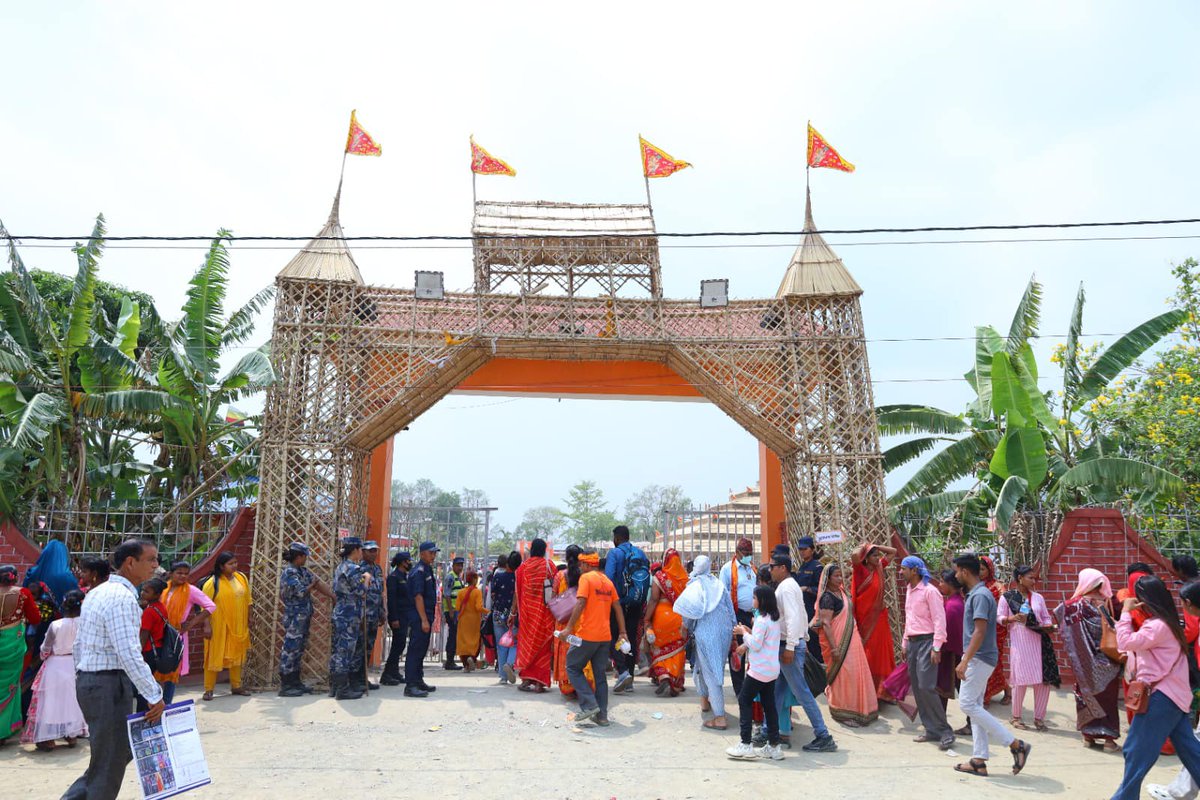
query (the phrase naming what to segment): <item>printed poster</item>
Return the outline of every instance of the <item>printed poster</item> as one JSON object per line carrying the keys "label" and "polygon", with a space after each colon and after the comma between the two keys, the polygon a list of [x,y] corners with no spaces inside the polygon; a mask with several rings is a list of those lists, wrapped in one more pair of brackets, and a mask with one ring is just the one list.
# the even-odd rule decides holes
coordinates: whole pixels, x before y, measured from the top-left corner
{"label": "printed poster", "polygon": [[194,701],[188,700],[166,706],[160,719],[152,723],[146,721],[142,712],[126,718],[132,755],[144,799],[151,800],[171,797],[211,783],[208,767],[203,753],[196,721]]}

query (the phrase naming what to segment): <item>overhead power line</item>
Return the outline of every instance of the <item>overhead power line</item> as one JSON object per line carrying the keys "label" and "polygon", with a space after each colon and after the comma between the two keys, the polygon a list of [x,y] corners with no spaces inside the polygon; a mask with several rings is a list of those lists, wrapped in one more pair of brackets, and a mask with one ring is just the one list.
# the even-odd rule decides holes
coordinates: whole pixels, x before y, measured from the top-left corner
{"label": "overhead power line", "polygon": [[[703,238],[798,237],[807,233],[852,235],[1021,230],[1156,226],[1192,224],[1200,224],[1200,218],[1091,222],[1028,223],[955,226],[888,227],[868,228],[830,228],[811,231],[795,230],[660,232],[653,234],[659,238]],[[355,242],[380,241],[390,242],[433,241],[518,240],[551,238],[562,239],[587,239],[609,234],[547,234],[517,235],[382,235],[341,236],[284,235],[228,236],[229,241],[245,242],[260,241],[332,241]],[[106,236],[104,241],[211,241],[215,236],[207,235],[144,235]],[[28,235],[9,234],[8,238],[17,241],[86,241],[90,236]]]}

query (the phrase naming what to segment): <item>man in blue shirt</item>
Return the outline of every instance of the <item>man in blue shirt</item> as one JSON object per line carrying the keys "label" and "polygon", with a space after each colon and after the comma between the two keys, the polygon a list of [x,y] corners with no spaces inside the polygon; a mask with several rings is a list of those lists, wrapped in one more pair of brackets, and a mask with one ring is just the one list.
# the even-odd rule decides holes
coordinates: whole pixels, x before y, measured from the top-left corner
{"label": "man in blue shirt", "polygon": [[[723,565],[719,573],[719,579],[729,592],[734,601],[734,611],[738,623],[749,627],[753,627],[753,594],[757,581],[757,575],[752,563],[753,557],[753,544],[749,538],[743,537],[736,543],[735,558]],[[745,659],[734,658],[731,651],[730,662],[730,675],[735,695],[740,694],[745,672]],[[741,636],[735,636],[736,645],[741,643]]]}
{"label": "man in blue shirt", "polygon": [[433,562],[439,550],[435,543],[429,541],[421,543],[419,550],[419,563],[408,573],[407,584],[408,593],[411,603],[409,610],[410,636],[405,665],[405,697],[425,697],[436,688],[425,683],[423,663],[429,648],[433,623],[436,618],[437,600],[437,583],[433,570]]}
{"label": "man in blue shirt", "polygon": [[[642,622],[649,589],[649,563],[643,551],[632,544],[628,527],[624,525],[618,525],[613,530],[614,549],[609,551],[605,564],[605,573],[616,589],[631,648],[630,653],[624,653],[614,647],[612,655],[617,674],[617,679],[613,689],[613,693],[622,693],[631,689],[633,684],[633,673],[638,661],[638,650],[641,637],[639,626]],[[611,623],[613,643],[617,641],[617,626],[614,619]]]}

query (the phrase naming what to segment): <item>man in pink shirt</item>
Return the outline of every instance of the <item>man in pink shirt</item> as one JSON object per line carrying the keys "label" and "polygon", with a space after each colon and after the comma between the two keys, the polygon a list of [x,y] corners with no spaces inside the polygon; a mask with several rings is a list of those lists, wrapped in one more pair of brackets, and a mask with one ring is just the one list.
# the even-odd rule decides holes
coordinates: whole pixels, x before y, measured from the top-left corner
{"label": "man in pink shirt", "polygon": [[930,574],[923,560],[915,556],[908,556],[901,562],[900,573],[908,585],[905,603],[905,626],[903,644],[906,653],[909,678],[912,691],[925,732],[913,741],[920,742],[938,742],[940,750],[948,750],[955,742],[953,730],[947,721],[945,709],[937,692],[938,667],[941,659],[941,650],[947,639],[946,620],[942,593],[932,584]]}

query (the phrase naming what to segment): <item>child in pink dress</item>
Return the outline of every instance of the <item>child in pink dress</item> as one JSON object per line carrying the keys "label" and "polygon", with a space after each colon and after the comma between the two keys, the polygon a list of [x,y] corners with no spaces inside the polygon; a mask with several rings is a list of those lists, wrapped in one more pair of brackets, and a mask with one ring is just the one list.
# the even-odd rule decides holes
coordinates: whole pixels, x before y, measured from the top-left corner
{"label": "child in pink dress", "polygon": [[41,647],[42,664],[32,686],[32,698],[26,723],[21,738],[22,743],[35,743],[38,750],[53,750],[57,739],[66,739],[68,746],[73,747],[78,736],[87,736],[87,727],[76,697],[73,651],[83,595],[78,589],[66,593],[60,609],[64,616],[51,624]]}

